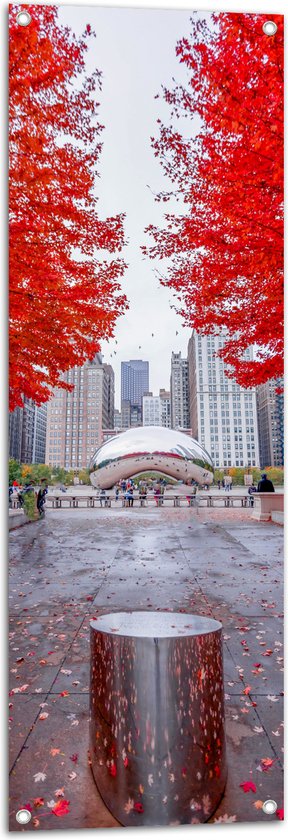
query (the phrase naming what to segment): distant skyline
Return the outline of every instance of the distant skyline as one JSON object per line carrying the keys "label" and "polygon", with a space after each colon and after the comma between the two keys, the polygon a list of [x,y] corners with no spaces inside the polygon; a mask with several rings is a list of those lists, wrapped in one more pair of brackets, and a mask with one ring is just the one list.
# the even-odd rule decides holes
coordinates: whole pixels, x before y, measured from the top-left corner
{"label": "distant skyline", "polygon": [[[140,249],[149,239],[144,233],[145,227],[151,223],[160,225],[166,206],[154,202],[154,194],[161,190],[170,188],[170,182],[163,176],[159,162],[155,159],[150,140],[151,136],[157,135],[157,120],[159,115],[169,122],[169,108],[156,95],[161,92],[161,84],[170,85],[173,76],[180,81],[186,79],[186,73],[175,55],[176,42],[181,38],[189,35],[192,10],[111,8],[82,6],[59,6],[59,21],[80,34],[88,22],[98,35],[87,52],[87,67],[90,72],[96,67],[103,72],[102,90],[96,98],[100,102],[99,121],[106,127],[102,133],[103,148],[98,167],[100,178],[96,181],[99,215],[105,217],[121,212],[127,213],[124,225],[127,244],[122,253],[129,266],[122,281],[122,287],[130,302],[130,308],[117,324],[114,339],[101,345],[104,361],[113,365],[116,380],[115,405],[120,408],[121,361],[140,358],[149,361],[150,375],[150,390],[157,394],[161,387],[169,389],[171,356],[172,350],[186,355],[192,328],[183,328],[180,317],[169,307],[173,299],[170,291],[161,286],[155,275],[156,267],[164,272],[164,267],[144,258]],[[191,133],[197,124],[196,120],[188,126]],[[212,13],[196,12],[207,19]]]}

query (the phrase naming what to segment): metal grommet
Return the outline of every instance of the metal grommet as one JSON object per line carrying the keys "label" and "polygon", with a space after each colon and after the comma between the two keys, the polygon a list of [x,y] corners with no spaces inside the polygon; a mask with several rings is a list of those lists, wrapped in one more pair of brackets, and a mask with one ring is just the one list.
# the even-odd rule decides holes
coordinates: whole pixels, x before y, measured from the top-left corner
{"label": "metal grommet", "polygon": [[19,25],[24,27],[29,25],[31,21],[31,16],[27,10],[23,9],[16,15],[16,20],[18,24]]}
{"label": "metal grommet", "polygon": [[16,818],[17,822],[21,825],[25,825],[26,824],[30,821],[32,816],[31,812],[27,809],[25,808],[21,808],[23,809],[18,810],[16,814]]}
{"label": "metal grommet", "polygon": [[268,799],[263,803],[262,808],[265,814],[270,815],[272,815],[276,812],[277,808],[277,804],[274,800],[270,799]]}
{"label": "metal grommet", "polygon": [[266,35],[271,36],[276,34],[278,28],[276,23],[272,21],[268,20],[270,21],[266,21],[263,25],[263,30]]}

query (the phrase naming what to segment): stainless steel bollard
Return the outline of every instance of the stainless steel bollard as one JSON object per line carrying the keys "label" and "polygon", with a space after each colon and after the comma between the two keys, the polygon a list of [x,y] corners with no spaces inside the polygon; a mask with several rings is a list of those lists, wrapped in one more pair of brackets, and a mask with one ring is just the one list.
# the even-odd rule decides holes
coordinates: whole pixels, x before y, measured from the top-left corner
{"label": "stainless steel bollard", "polygon": [[207,821],[216,808],[224,791],[227,776],[224,722],[224,706],[221,623],[209,618],[181,613],[135,611],[107,614],[91,621],[90,747],[93,775],[102,798],[113,815],[123,826],[155,826],[200,823]]}

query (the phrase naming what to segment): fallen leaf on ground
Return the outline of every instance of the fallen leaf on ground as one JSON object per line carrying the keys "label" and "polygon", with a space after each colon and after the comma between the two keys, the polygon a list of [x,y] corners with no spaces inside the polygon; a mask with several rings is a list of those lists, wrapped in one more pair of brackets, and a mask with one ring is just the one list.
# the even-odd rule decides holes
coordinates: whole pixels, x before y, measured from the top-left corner
{"label": "fallen leaf on ground", "polygon": [[219,818],[214,819],[214,824],[219,824],[224,823],[228,824],[231,823],[236,822],[236,815],[228,816],[228,814],[224,814],[224,815],[219,817]]}
{"label": "fallen leaf on ground", "polygon": [[71,811],[68,807],[70,803],[71,802],[64,799],[58,802],[52,810],[52,813],[59,817],[67,814]]}
{"label": "fallen leaf on ground", "polygon": [[255,793],[257,789],[255,784],[253,782],[249,781],[245,781],[239,785],[243,790],[246,793],[251,791]]}
{"label": "fallen leaf on ground", "polygon": [[266,771],[274,764],[275,760],[276,759],[267,758],[263,758],[265,759],[261,759],[261,765],[264,771]]}
{"label": "fallen leaf on ground", "polygon": [[33,779],[34,777],[35,782],[45,781],[46,777],[46,774],[42,772],[37,772],[39,773],[34,774]]}
{"label": "fallen leaf on ground", "polygon": [[254,803],[254,807],[257,809],[262,809],[263,803],[264,802],[260,800],[256,800]]}
{"label": "fallen leaf on ground", "polygon": [[60,797],[64,796],[64,787],[62,788],[58,788],[60,789],[55,790],[54,794],[56,797]]}

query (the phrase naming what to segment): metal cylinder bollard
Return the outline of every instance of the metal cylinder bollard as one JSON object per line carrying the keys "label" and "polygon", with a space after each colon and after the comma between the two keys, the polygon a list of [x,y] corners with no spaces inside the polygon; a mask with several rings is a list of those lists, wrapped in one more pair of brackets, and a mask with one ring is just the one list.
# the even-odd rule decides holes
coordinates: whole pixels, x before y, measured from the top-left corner
{"label": "metal cylinder bollard", "polygon": [[102,798],[113,815],[124,826],[192,824],[206,822],[217,807],[224,791],[227,773],[224,724],[224,706],[221,623],[209,618],[180,613],[135,611],[107,614],[91,622],[90,746],[93,775]]}

